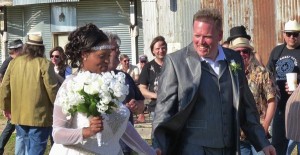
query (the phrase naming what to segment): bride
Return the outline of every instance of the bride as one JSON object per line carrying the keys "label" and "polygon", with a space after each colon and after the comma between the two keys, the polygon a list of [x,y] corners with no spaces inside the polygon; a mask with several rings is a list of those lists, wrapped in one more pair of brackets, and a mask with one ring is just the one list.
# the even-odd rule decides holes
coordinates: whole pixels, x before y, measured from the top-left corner
{"label": "bride", "polygon": [[[122,103],[117,110],[110,114],[104,120],[100,117],[91,117],[88,119],[83,113],[77,113],[70,118],[63,112],[62,105],[63,96],[67,92],[71,91],[67,84],[78,75],[77,74],[69,76],[62,85],[58,93],[54,104],[53,121],[53,134],[54,144],[50,151],[50,155],[54,155],[58,154],[63,155],[84,155],[88,154],[107,155],[123,155],[122,150],[119,144],[119,140],[121,139],[135,151],[139,154],[152,155],[157,154],[140,136],[134,128],[128,121],[130,113],[128,109]],[[108,68],[110,52],[110,46],[107,45],[108,39],[107,37],[99,28],[92,24],[87,24],[86,26],[80,27],[71,33],[68,38],[69,42],[66,46],[66,56],[70,59],[72,67],[78,66],[78,71],[88,71],[92,73],[99,73],[106,72]],[[101,131],[101,146],[98,146],[97,139],[95,135]]]}

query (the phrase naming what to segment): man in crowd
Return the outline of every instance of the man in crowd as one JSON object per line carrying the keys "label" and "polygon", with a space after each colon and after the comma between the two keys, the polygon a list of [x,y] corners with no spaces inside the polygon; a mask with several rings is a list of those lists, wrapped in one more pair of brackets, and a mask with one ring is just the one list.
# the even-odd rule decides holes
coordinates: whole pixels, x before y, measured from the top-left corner
{"label": "man in crowd", "polygon": [[[232,41],[229,47],[240,54],[243,60],[245,68],[245,73],[248,83],[250,90],[254,97],[257,109],[259,113],[260,117],[260,122],[264,129],[267,138],[271,138],[269,132],[269,127],[274,115],[276,108],[276,87],[274,81],[267,70],[259,63],[255,56],[254,49],[250,44],[250,42],[247,38],[239,37]],[[242,155],[259,155],[263,153],[261,152],[257,153],[242,131],[241,134],[241,139],[240,146]]]}
{"label": "man in crowd", "polygon": [[28,154],[43,155],[46,149],[48,139],[52,129],[53,104],[58,90],[58,84],[53,65],[45,56],[45,48],[42,37],[37,35],[28,35],[27,40],[22,55],[11,61],[2,82],[0,89],[0,108],[5,111],[5,115],[8,119],[11,118],[11,122],[16,126],[16,135],[15,154]]}
{"label": "man in crowd", "polygon": [[[138,114],[142,113],[144,109],[144,98],[134,81],[129,74],[125,73],[126,77],[125,80],[127,85],[128,83],[129,87],[129,93],[126,97],[125,101],[124,101],[126,105],[130,111],[131,112],[129,120],[132,124],[134,123],[133,118],[133,113]],[[120,62],[119,63],[119,58],[120,52],[119,48],[121,44],[121,41],[118,35],[108,32],[106,32],[107,37],[108,36],[110,44],[112,47],[110,57],[110,62],[108,68],[108,70],[117,72],[121,72],[120,71],[116,69]],[[132,151],[122,140],[120,140],[120,144],[124,155],[130,155]]]}
{"label": "man in crowd", "polygon": [[[8,50],[9,48],[9,54],[10,56],[6,59],[5,60],[2,64],[0,70],[0,81],[2,82],[3,77],[5,74],[7,68],[11,60],[15,58],[20,55],[22,51],[23,43],[20,39],[18,39],[9,43]],[[10,123],[10,118],[9,120],[8,118],[7,123],[0,137],[0,153],[1,155],[5,152],[4,151],[5,146],[9,139],[11,135],[14,131],[15,130],[15,126],[14,125]]]}
{"label": "man in crowd", "polygon": [[222,48],[219,43],[223,36],[221,14],[215,9],[201,9],[194,15],[193,22],[193,42],[179,51],[170,54],[165,57],[164,63],[159,81],[157,102],[153,124],[154,138],[154,146],[161,149],[163,155],[169,154],[200,155],[228,155],[239,154],[240,129],[242,129],[257,151],[263,150],[266,155],[276,155],[274,147],[269,142],[265,136],[264,130],[260,124],[258,114],[253,96],[248,86],[243,66],[243,61],[238,53],[226,48]]}
{"label": "man in crowd", "polygon": [[280,95],[281,97],[277,105],[277,110],[276,110],[272,125],[272,143],[276,149],[278,155],[286,154],[287,149],[288,145],[288,140],[284,137],[286,137],[285,126],[285,113],[286,103],[290,95],[290,92],[287,92],[285,88],[286,82],[286,73],[298,73],[298,83],[299,81],[299,76],[300,70],[299,66],[300,62],[300,38],[299,34],[300,30],[300,26],[298,22],[294,20],[295,21],[288,21],[285,25],[283,32],[283,36],[285,43],[281,45],[276,46],[272,51],[270,55],[267,67],[276,80],[276,83],[280,90]]}

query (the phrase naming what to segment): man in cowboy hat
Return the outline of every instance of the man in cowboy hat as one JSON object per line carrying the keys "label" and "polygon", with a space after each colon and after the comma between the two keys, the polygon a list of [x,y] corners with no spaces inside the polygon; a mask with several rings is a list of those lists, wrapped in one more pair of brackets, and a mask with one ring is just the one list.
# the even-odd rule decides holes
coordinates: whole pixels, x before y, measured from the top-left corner
{"label": "man in cowboy hat", "polygon": [[[250,41],[246,38],[239,37],[231,41],[232,42],[229,47],[240,54],[244,62],[245,72],[249,87],[254,97],[256,104],[260,117],[260,122],[264,129],[266,136],[270,138],[270,135],[268,130],[276,109],[276,104],[275,100],[276,94],[276,87],[274,82],[271,78],[271,76],[267,70],[258,62],[254,55],[253,50],[254,48],[250,45]],[[241,150],[241,154],[246,155],[258,154],[253,147],[243,132],[241,132],[240,145]]]}
{"label": "man in cowboy hat", "polygon": [[[23,45],[23,42],[19,39],[15,40],[13,40],[13,41],[9,43],[8,50],[9,48],[9,57],[5,59],[5,60],[2,64],[0,70],[0,82],[2,82],[3,77],[5,74],[7,68],[11,60],[12,60],[21,54]],[[7,123],[0,137],[0,154],[3,154],[4,152],[4,148],[9,139],[11,135],[14,131],[15,130],[15,126],[14,125],[10,123],[10,119],[8,119]]]}
{"label": "man in cowboy hat", "polygon": [[300,38],[299,34],[300,30],[300,24],[295,20],[290,20],[285,24],[283,32],[283,36],[285,43],[281,45],[276,46],[272,51],[270,55],[267,67],[272,74],[276,80],[276,83],[280,90],[280,94],[281,98],[278,102],[278,104],[272,125],[272,143],[276,149],[278,155],[285,154],[287,150],[288,144],[288,140],[284,137],[286,137],[285,124],[285,113],[286,103],[289,97],[291,92],[287,92],[285,86],[286,88],[286,73],[292,73],[290,72],[298,73],[298,82],[300,81],[299,76],[300,70],[299,66],[300,62]]}
{"label": "man in cowboy hat", "polygon": [[58,84],[54,69],[53,63],[44,57],[45,47],[44,48],[42,37],[35,35],[29,35],[21,56],[11,61],[0,87],[0,108],[5,111],[5,116],[10,119],[13,124],[15,124],[16,132],[15,154],[28,154],[43,155],[47,145],[47,141],[52,129],[52,125],[53,105],[58,88]]}
{"label": "man in cowboy hat", "polygon": [[[239,37],[245,38],[249,40],[250,42],[251,38],[251,37],[248,33],[247,35],[246,28],[242,25],[240,26],[232,27],[230,30],[230,35],[227,39],[226,42],[228,42],[230,44],[231,41]],[[263,65],[262,60],[259,54],[254,50],[253,51],[253,52],[256,58],[261,65]]]}

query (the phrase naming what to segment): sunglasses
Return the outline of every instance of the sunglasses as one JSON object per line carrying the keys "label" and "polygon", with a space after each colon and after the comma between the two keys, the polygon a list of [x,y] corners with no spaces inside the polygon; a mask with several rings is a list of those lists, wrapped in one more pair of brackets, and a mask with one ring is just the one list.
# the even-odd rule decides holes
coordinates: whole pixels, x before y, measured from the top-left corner
{"label": "sunglasses", "polygon": [[235,51],[239,53],[250,54],[251,50],[249,49],[246,49],[242,50],[237,50]]}
{"label": "sunglasses", "polygon": [[54,58],[53,57],[57,59],[60,58],[59,55],[51,55],[50,58]]}
{"label": "sunglasses", "polygon": [[286,36],[289,37],[293,36],[294,37],[298,37],[299,35],[299,33],[297,32],[285,32]]}
{"label": "sunglasses", "polygon": [[131,60],[123,60],[123,62],[129,62]]}

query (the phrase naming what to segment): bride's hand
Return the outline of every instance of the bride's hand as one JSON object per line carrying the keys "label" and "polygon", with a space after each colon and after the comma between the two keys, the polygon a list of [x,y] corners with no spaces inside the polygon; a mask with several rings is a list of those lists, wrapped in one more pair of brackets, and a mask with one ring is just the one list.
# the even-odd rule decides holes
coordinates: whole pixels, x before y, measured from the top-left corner
{"label": "bride's hand", "polygon": [[83,134],[83,138],[88,138],[95,135],[97,133],[102,131],[103,129],[103,123],[102,119],[103,121],[102,117],[96,116],[98,117],[91,117],[90,122],[90,126],[88,127],[83,128],[82,132]]}

